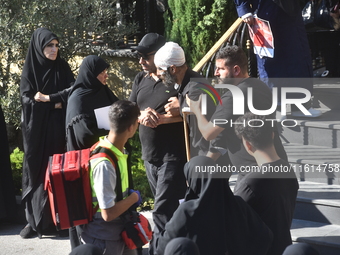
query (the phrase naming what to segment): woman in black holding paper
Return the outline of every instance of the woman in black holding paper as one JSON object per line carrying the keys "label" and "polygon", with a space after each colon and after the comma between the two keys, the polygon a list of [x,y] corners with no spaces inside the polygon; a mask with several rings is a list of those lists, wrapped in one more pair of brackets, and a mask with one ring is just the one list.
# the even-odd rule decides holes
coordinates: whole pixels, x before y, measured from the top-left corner
{"label": "woman in black holding paper", "polygon": [[99,129],[98,126],[94,111],[96,109],[111,105],[113,103],[118,100],[114,93],[110,90],[106,84],[107,74],[107,69],[109,68],[109,64],[99,57],[94,55],[90,55],[85,58],[80,66],[79,73],[74,86],[69,96],[66,118],[66,126],[67,150],[78,150],[88,148],[98,141],[99,137],[107,134],[109,130]]}
{"label": "woman in black holding paper", "polygon": [[[94,110],[100,108],[112,105],[118,99],[106,84],[107,74],[107,69],[109,68],[109,64],[99,57],[91,54],[84,59],[80,67],[78,76],[71,92],[69,96],[66,117],[66,135],[67,151],[89,148],[98,141],[100,137],[108,134],[108,130],[99,129],[95,115]],[[82,230],[80,226],[69,228],[70,240],[72,249],[80,245],[79,237]]]}
{"label": "woman in black holding paper", "polygon": [[56,153],[61,153],[65,152],[65,118],[67,99],[70,88],[74,81],[74,77],[67,62],[60,58],[59,51],[59,40],[57,36],[46,28],[38,28],[33,34],[30,43],[22,73],[20,85],[20,92],[22,107],[22,125],[24,152],[25,154],[23,165],[22,192],[22,199],[25,206],[26,219],[28,223],[24,229],[19,233],[22,238],[34,237],[38,232],[39,238],[43,233],[43,231],[53,225],[47,197],[44,187],[45,173],[49,157]]}

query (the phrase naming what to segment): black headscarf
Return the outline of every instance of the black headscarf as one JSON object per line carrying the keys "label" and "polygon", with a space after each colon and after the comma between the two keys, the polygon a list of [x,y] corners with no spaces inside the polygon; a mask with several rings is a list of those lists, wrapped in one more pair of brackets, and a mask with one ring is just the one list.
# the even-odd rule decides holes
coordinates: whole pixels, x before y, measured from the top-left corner
{"label": "black headscarf", "polygon": [[100,90],[104,87],[108,87],[107,86],[102,84],[97,78],[98,75],[105,70],[109,68],[109,64],[107,63],[101,58],[95,55],[90,55],[85,58],[82,63],[80,67],[78,76],[75,83],[75,88],[79,85],[80,85],[85,88],[90,89],[91,89],[91,92]]}
{"label": "black headscarf", "polygon": [[[65,120],[66,104],[70,86],[74,83],[74,78],[70,68],[66,61],[60,58],[59,51],[56,60],[50,60],[45,57],[43,51],[47,44],[53,40],[58,40],[57,36],[46,28],[39,28],[33,33],[26,58],[22,73],[20,85],[20,93],[22,105],[23,122],[22,123],[23,141],[25,156],[23,166],[23,188],[22,193],[23,199],[26,203],[26,209],[31,210],[25,215],[29,215],[28,220],[34,229],[40,222],[47,199],[47,195],[43,188],[45,172],[49,156],[55,153],[61,153],[65,151]],[[34,100],[34,95],[39,91],[44,94],[50,95],[51,102],[38,102]],[[55,103],[62,103],[62,109],[55,109]]]}
{"label": "black headscarf", "polygon": [[192,158],[185,166],[184,171],[189,185],[185,200],[178,208],[169,222],[165,225],[165,230],[157,242],[157,249],[162,255],[167,244],[170,240],[179,237],[185,237],[189,238],[195,242],[199,248],[201,255],[223,255],[227,254],[232,255],[265,255],[271,245],[272,233],[255,212],[240,198],[233,195],[226,180],[221,178],[216,178],[215,174],[205,173],[195,168],[198,167],[206,167],[216,165],[214,161],[210,158],[202,156]]}
{"label": "black headscarf", "polygon": [[32,93],[39,91],[44,94],[50,94],[55,93],[69,87],[69,83],[74,81],[74,78],[69,66],[64,60],[60,58],[60,54],[59,50],[56,60],[51,60],[46,58],[43,52],[48,43],[54,40],[60,41],[57,36],[46,28],[38,28],[33,34],[30,43],[22,73],[21,89],[25,89],[25,83],[28,82],[31,87]]}
{"label": "black headscarf", "polygon": [[100,73],[109,67],[109,64],[99,57],[94,55],[90,55],[85,58],[80,66],[79,73],[74,86],[70,94],[67,111],[66,118],[67,146],[67,150],[77,150],[91,147],[96,141],[97,143],[99,137],[108,133],[108,131],[99,129],[95,117],[94,110],[102,107],[109,106],[119,99],[114,94],[107,86],[103,84],[96,78]]}

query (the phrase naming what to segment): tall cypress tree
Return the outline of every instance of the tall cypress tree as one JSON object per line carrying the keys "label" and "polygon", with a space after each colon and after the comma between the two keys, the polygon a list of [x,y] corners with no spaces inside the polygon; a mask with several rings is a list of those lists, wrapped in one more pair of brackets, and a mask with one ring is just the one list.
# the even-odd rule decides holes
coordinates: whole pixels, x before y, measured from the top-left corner
{"label": "tall cypress tree", "polygon": [[198,63],[201,58],[206,54],[215,43],[225,32],[236,19],[237,17],[235,6],[233,0],[168,0],[169,8],[165,15],[165,35],[167,40],[179,43],[183,48],[186,54],[188,65],[193,66]]}

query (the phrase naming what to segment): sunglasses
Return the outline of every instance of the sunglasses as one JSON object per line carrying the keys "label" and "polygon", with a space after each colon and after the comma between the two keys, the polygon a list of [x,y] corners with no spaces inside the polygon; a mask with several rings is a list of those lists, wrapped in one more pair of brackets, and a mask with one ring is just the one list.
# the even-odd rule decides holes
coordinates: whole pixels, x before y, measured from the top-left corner
{"label": "sunglasses", "polygon": [[137,54],[139,59],[141,58],[146,61],[147,61],[151,58],[150,57],[156,54],[156,52],[148,54],[143,54],[139,53]]}

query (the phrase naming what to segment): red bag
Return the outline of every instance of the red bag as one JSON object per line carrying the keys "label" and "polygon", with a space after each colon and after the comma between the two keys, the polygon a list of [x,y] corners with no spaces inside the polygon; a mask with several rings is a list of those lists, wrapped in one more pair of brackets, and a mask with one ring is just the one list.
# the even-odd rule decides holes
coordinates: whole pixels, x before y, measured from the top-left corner
{"label": "red bag", "polygon": [[111,159],[113,154],[108,148],[99,147],[95,154],[90,156],[93,148],[95,148],[96,144],[90,149],[86,149],[75,151],[70,151],[63,154],[55,154],[49,158],[49,162],[46,173],[45,184],[45,191],[47,189],[53,221],[58,230],[67,229],[73,226],[81,225],[89,223],[92,219],[98,208],[98,206],[93,209],[92,200],[92,195],[89,172],[89,160],[94,158],[103,157],[109,158],[112,164],[115,164]]}
{"label": "red bag", "polygon": [[122,237],[125,243],[129,249],[134,249],[139,248],[151,241],[152,236],[152,232],[150,224],[147,218],[135,211],[131,211],[126,214],[122,216],[121,217],[125,225],[124,231],[121,234]]}

